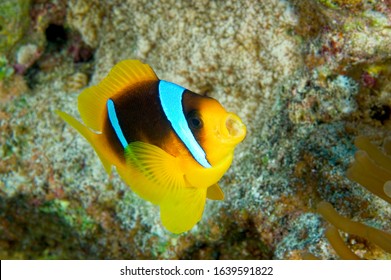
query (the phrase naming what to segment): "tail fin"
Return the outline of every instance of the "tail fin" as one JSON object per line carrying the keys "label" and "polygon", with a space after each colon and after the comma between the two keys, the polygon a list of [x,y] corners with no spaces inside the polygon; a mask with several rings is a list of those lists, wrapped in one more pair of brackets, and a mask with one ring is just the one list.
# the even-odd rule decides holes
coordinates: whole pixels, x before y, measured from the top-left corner
{"label": "tail fin", "polygon": [[99,157],[107,173],[110,174],[111,172],[111,165],[112,165],[106,157],[102,154],[99,143],[101,139],[101,134],[99,134],[95,133],[88,128],[73,117],[66,113],[61,111],[56,111],[57,114],[65,121],[73,127],[82,135],[86,138],[91,145],[92,146]]}

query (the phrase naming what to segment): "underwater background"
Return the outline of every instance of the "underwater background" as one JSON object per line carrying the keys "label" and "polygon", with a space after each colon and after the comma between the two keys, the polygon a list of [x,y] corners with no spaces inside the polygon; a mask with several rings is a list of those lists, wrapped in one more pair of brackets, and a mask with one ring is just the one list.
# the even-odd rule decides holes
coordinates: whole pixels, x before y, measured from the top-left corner
{"label": "underwater background", "polygon": [[[350,220],[381,230],[386,244],[385,249],[371,241],[374,237],[340,231],[343,242],[357,257],[369,259],[390,259],[391,227],[391,197],[371,194],[376,183],[360,184],[347,178],[347,171],[354,161],[356,136],[364,135],[383,153],[388,154],[391,120],[391,1],[357,0],[180,1],[174,0],[151,1],[45,0],[0,0],[0,259],[300,259],[305,258],[338,259],[342,256],[326,237],[325,230],[330,224],[316,211],[320,201],[330,202],[337,212]],[[228,110],[237,113],[247,126],[247,137],[237,148],[232,166],[219,182],[226,196],[224,201],[207,201],[202,219],[191,231],[178,235],[170,233],[161,226],[158,207],[138,197],[120,179],[115,171],[109,177],[89,143],[56,115],[54,110],[63,110],[77,117],[77,97],[84,87],[99,83],[116,63],[124,59],[138,59],[151,65],[160,78],[177,83],[195,92],[216,98]],[[365,163],[357,175],[368,177],[383,169],[391,174],[391,165],[381,166]],[[391,180],[386,173],[381,179],[382,184]]]}

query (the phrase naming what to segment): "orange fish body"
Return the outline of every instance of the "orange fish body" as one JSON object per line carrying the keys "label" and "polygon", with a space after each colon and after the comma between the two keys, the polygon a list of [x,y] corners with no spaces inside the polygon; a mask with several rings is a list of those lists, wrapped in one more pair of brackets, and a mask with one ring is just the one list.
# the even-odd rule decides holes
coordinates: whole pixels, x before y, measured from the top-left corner
{"label": "orange fish body", "polygon": [[206,199],[222,200],[224,196],[217,183],[231,165],[235,146],[243,140],[246,133],[246,129],[239,117],[232,113],[226,112],[219,102],[212,98],[198,95],[175,84],[158,79],[153,70],[147,65],[135,60],[125,60],[113,67],[108,76],[97,85],[86,89],[78,97],[78,108],[84,125],[65,112],[57,112],[62,118],[76,129],[87,139],[94,148],[108,173],[110,173],[113,165],[121,177],[139,196],[159,206],[162,223],[170,232],[179,233],[189,230],[201,219]]}

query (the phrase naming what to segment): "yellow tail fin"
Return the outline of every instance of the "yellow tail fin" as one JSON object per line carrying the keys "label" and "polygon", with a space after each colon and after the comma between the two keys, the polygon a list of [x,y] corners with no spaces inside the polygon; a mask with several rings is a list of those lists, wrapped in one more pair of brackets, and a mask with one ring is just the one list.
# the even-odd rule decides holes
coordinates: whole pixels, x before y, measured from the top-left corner
{"label": "yellow tail fin", "polygon": [[57,114],[65,121],[73,127],[82,135],[86,138],[91,145],[92,146],[99,157],[107,173],[110,174],[111,172],[111,165],[112,165],[108,159],[102,154],[99,143],[101,139],[101,135],[93,132],[88,128],[84,125],[71,116],[64,112],[60,111],[56,111]]}

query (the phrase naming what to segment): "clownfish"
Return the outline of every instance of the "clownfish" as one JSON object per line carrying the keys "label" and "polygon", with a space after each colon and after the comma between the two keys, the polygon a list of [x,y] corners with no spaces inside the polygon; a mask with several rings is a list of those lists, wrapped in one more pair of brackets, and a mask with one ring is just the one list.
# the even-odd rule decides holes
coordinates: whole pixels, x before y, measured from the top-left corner
{"label": "clownfish", "polygon": [[139,196],[159,206],[161,220],[166,229],[174,233],[181,233],[189,230],[201,219],[206,199],[222,200],[225,196],[217,183],[232,163],[234,149],[246,136],[246,127],[236,114],[227,112],[218,101],[212,98],[199,95],[174,83],[158,79],[151,67],[136,60],[124,60],[115,65],[109,73],[99,84],[85,89],[78,97],[78,109],[84,125],[65,112],[57,111],[58,115],[73,127],[88,140],[101,160],[108,175],[114,165],[122,180]]}

